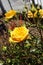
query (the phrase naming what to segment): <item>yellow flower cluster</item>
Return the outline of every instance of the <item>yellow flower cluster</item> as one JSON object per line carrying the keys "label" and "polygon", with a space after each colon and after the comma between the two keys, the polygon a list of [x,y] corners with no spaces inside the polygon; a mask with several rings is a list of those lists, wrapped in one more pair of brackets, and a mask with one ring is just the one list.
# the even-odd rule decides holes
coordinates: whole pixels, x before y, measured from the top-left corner
{"label": "yellow flower cluster", "polygon": [[14,10],[10,10],[6,13],[5,14],[5,19],[10,19],[14,16],[16,15],[16,11]]}
{"label": "yellow flower cluster", "polygon": [[[28,11],[28,18],[32,17],[31,18],[33,17],[33,13],[30,11]],[[41,17],[43,17],[43,10],[41,8],[39,11]],[[34,14],[34,17],[37,17],[37,9]]]}
{"label": "yellow flower cluster", "polygon": [[14,30],[10,32],[10,36],[11,35],[9,39],[10,42],[20,42],[24,40],[28,37],[28,39],[30,39],[29,30],[24,26],[20,26],[22,27],[15,27],[15,29]]}

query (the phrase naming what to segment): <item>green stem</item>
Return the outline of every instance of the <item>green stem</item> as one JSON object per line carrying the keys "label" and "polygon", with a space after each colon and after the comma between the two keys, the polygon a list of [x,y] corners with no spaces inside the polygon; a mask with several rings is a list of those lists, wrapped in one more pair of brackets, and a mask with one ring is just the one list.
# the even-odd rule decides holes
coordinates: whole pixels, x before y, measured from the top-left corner
{"label": "green stem", "polygon": [[34,22],[36,22],[34,17],[34,13],[33,15],[33,21],[35,25],[36,23]]}

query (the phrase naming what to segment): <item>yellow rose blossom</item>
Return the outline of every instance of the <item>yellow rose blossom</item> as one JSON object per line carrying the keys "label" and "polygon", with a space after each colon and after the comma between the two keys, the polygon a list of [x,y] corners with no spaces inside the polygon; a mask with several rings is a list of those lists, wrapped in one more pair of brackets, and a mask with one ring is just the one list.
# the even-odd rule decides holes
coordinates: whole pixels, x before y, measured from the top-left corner
{"label": "yellow rose blossom", "polygon": [[28,18],[33,17],[33,15],[31,11],[28,11]]}
{"label": "yellow rose blossom", "polygon": [[43,17],[43,10],[41,9],[40,8],[39,12],[42,17]]}
{"label": "yellow rose blossom", "polygon": [[24,40],[28,37],[28,39],[30,39],[29,30],[24,26],[20,26],[22,27],[17,27],[12,31],[10,33],[11,37],[9,39],[10,42],[20,42]]}
{"label": "yellow rose blossom", "polygon": [[[30,11],[28,11],[28,18],[31,18],[29,17],[33,18],[33,13]],[[34,17],[37,17],[37,10],[34,14]]]}
{"label": "yellow rose blossom", "polygon": [[[43,18],[43,10],[41,9],[39,10],[40,16],[42,16]],[[34,12],[34,17],[37,17],[37,9],[35,13]]]}
{"label": "yellow rose blossom", "polygon": [[[31,11],[28,11],[28,18],[32,17],[31,18],[33,17],[33,15]],[[41,9],[39,10],[40,16],[42,16],[43,18],[43,10]],[[37,9],[34,14],[34,17],[37,17]]]}
{"label": "yellow rose blossom", "polygon": [[34,17],[37,17],[37,9],[35,13],[34,12]]}
{"label": "yellow rose blossom", "polygon": [[16,15],[16,11],[15,10],[11,10],[6,13],[5,14],[5,19],[9,19]]}

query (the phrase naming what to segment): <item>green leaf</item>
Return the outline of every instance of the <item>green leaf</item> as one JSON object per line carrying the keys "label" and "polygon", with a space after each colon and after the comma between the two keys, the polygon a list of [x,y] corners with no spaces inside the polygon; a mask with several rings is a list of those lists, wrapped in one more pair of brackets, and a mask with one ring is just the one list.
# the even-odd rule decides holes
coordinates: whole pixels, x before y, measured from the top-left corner
{"label": "green leaf", "polygon": [[0,65],[3,65],[4,63],[1,59],[0,61]]}
{"label": "green leaf", "polygon": [[8,63],[10,63],[11,61],[8,57],[6,61]]}
{"label": "green leaf", "polygon": [[43,29],[43,25],[41,25],[40,28]]}
{"label": "green leaf", "polygon": [[28,40],[26,40],[25,45],[26,48],[29,48],[31,45]]}
{"label": "green leaf", "polygon": [[3,51],[7,51],[7,47],[5,46],[3,46],[2,49]]}

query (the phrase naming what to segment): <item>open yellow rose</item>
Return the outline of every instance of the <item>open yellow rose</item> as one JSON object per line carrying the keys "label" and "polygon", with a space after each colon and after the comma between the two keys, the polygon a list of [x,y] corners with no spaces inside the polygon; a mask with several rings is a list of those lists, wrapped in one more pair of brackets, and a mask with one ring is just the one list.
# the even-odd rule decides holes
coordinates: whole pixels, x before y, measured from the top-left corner
{"label": "open yellow rose", "polygon": [[[22,27],[16,27],[13,31],[12,30],[10,34],[11,36],[9,39],[10,42],[20,42],[24,40],[28,37],[29,40],[30,38],[29,31],[25,26],[20,26]],[[28,35],[29,35],[29,36],[28,36]]]}
{"label": "open yellow rose", "polygon": [[8,19],[9,19],[16,15],[16,11],[15,10],[11,10],[6,13],[5,14],[5,18]]}

